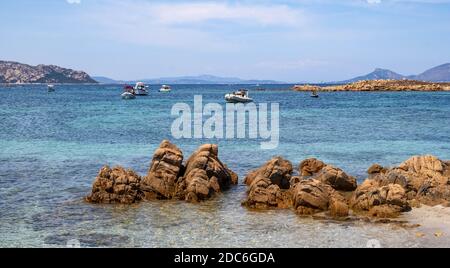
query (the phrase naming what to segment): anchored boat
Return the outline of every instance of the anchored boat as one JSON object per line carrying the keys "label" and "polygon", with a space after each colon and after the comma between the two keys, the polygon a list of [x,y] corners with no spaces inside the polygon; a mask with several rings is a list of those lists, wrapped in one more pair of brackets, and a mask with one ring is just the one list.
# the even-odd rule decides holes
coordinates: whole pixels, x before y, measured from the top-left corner
{"label": "anchored boat", "polygon": [[162,92],[166,92],[166,93],[171,91],[171,87],[167,85],[162,85],[161,89],[158,91]]}
{"label": "anchored boat", "polygon": [[127,100],[130,99],[135,99],[136,97],[135,92],[135,88],[131,86],[126,86],[124,87],[124,91],[121,95],[122,98]]}
{"label": "anchored boat", "polygon": [[244,103],[253,102],[253,99],[249,97],[248,90],[242,89],[241,90],[228,94],[225,95],[225,100],[230,103]]}
{"label": "anchored boat", "polygon": [[137,82],[134,88],[134,95],[137,96],[147,96],[149,93],[148,89],[149,87],[144,84],[146,83],[141,82]]}
{"label": "anchored boat", "polygon": [[47,91],[50,92],[54,92],[55,90],[55,86],[54,85],[50,85],[50,83],[47,87]]}

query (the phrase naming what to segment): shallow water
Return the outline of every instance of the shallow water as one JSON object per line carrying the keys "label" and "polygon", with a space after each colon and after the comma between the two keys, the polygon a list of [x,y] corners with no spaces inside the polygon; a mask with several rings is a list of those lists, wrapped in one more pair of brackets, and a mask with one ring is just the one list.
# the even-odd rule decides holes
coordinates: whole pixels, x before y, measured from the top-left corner
{"label": "shallow water", "polygon": [[[82,246],[95,247],[328,247],[365,247],[369,240],[376,239],[385,247],[412,246],[450,246],[448,238],[425,240],[416,239],[414,229],[407,229],[391,224],[374,224],[359,222],[333,222],[299,217],[289,210],[273,210],[262,213],[245,209],[239,205],[244,198],[246,188],[242,184],[213,200],[196,205],[173,201],[165,202],[146,202],[131,206],[92,205],[84,202],[83,197],[89,193],[92,181],[103,164],[127,166],[145,174],[154,151],[163,139],[171,139],[170,129],[173,119],[170,114],[171,106],[178,102],[193,103],[194,94],[202,94],[205,102],[222,102],[223,95],[240,86],[177,85],[170,94],[153,93],[149,96],[130,101],[120,100],[121,88],[116,86],[58,86],[55,93],[47,93],[45,86],[0,87],[0,246],[62,247],[71,239],[79,240]],[[413,155],[430,153],[444,159],[450,159],[450,94],[442,92],[367,93],[361,92],[321,93],[321,99],[310,99],[307,93],[291,92],[288,85],[272,85],[265,91],[250,91],[252,97],[259,102],[279,102],[281,115],[280,146],[274,150],[265,151],[260,149],[259,140],[194,140],[186,139],[174,141],[188,156],[199,145],[206,142],[218,143],[222,160],[242,178],[248,170],[255,168],[275,155],[283,155],[297,165],[303,159],[313,156],[340,167],[360,180],[364,179],[366,170],[371,164],[396,165]]]}

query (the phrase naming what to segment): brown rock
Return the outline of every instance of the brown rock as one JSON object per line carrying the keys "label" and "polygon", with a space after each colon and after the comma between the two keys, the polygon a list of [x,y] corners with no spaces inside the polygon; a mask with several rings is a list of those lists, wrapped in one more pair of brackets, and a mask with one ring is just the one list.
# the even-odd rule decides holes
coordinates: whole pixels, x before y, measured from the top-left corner
{"label": "brown rock", "polygon": [[439,159],[433,156],[428,155],[426,156],[415,156],[404,162],[400,166],[385,170],[381,173],[372,173],[368,178],[374,180],[381,186],[385,186],[391,184],[396,184],[402,186],[406,192],[407,199],[415,202],[420,202],[429,205],[435,205],[450,201],[450,165],[446,162]]}
{"label": "brown rock", "polygon": [[367,171],[369,175],[376,174],[380,173],[385,172],[384,166],[383,168],[382,166],[378,164],[376,164],[372,165]]}
{"label": "brown rock", "polygon": [[311,176],[317,173],[322,170],[323,167],[325,167],[325,163],[315,158],[309,158],[311,159],[307,159],[301,162],[299,166],[299,171],[302,177],[303,176]]}
{"label": "brown rock", "polygon": [[94,182],[92,191],[90,195],[86,197],[86,201],[93,203],[115,203],[130,204],[138,202],[144,198],[144,194],[140,189],[140,185],[141,177],[131,170],[126,170],[121,167],[115,167],[111,170],[109,166],[104,166],[100,171]]}
{"label": "brown rock", "polygon": [[182,170],[183,155],[182,151],[165,139],[161,144],[159,148],[155,151],[151,165],[147,175],[141,183],[141,188],[145,193],[147,199],[170,199],[174,197],[175,193],[177,180]]}
{"label": "brown rock", "polygon": [[185,174],[176,182],[179,184],[176,190],[176,198],[185,199],[189,201],[203,200],[209,198],[215,193],[221,192],[238,183],[238,176],[219,160],[218,155],[218,145],[207,144],[202,146],[187,160]]}
{"label": "brown rock", "polygon": [[406,193],[403,187],[397,184],[388,184],[382,187],[379,182],[375,180],[366,180],[363,184],[358,187],[351,200],[351,206],[354,211],[365,211],[369,213],[369,215],[377,217],[395,217],[401,212],[408,211],[410,207],[407,201]]}
{"label": "brown rock", "polygon": [[250,186],[256,178],[266,178],[270,180],[272,184],[276,184],[282,189],[290,189],[290,181],[293,170],[293,167],[290,161],[286,160],[281,157],[276,157],[269,161],[258,169],[250,172],[246,177],[243,182]]}
{"label": "brown rock", "polygon": [[354,191],[357,187],[356,178],[348,175],[342,170],[336,167],[330,165],[326,165],[326,166],[322,168],[320,172],[313,177],[313,178],[323,182],[331,186],[336,190],[341,191]]}
{"label": "brown rock", "polygon": [[292,205],[292,198],[289,190],[290,186],[291,175],[293,170],[292,164],[288,161],[280,157],[276,157],[268,162],[258,169],[250,172],[245,178],[245,182],[249,187],[247,199],[242,203],[247,206],[254,208],[266,208],[270,207],[287,208]]}
{"label": "brown rock", "polygon": [[320,212],[330,210],[331,215],[340,217],[347,216],[349,212],[348,206],[344,197],[340,193],[336,191],[329,185],[321,181],[313,179],[308,180],[303,180],[297,183],[293,189],[293,206],[297,213],[303,215],[311,215]]}

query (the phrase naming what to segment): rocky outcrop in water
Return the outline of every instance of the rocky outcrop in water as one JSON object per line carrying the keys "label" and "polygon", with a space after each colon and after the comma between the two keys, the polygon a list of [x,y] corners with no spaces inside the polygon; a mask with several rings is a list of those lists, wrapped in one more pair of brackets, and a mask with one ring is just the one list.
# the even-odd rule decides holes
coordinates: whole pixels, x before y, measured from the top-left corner
{"label": "rocky outcrop in water", "polygon": [[101,170],[94,183],[92,194],[87,197],[87,201],[94,203],[133,203],[145,199],[149,200],[162,199],[172,199],[185,200],[191,202],[195,202],[208,199],[238,183],[238,176],[224,164],[220,160],[218,156],[218,146],[210,144],[203,145],[189,158],[185,165],[183,165],[183,153],[177,146],[167,141],[163,141],[155,152],[147,175],[143,178],[139,177],[137,174],[130,170],[126,171],[122,168],[116,168],[112,170],[106,167]]}
{"label": "rocky outcrop in water", "polygon": [[85,72],[68,69],[53,65],[41,65],[33,66],[16,62],[0,61],[0,83],[75,83],[98,83]]}
{"label": "rocky outcrop in water", "polygon": [[184,175],[178,180],[176,197],[184,200],[194,202],[201,200],[205,200],[215,194],[223,191],[238,183],[238,176],[219,160],[218,155],[218,145],[207,144],[200,147],[187,161]]}
{"label": "rocky outcrop in water", "polygon": [[258,169],[250,172],[246,177],[244,181],[249,187],[248,192],[248,198],[242,203],[245,205],[252,208],[265,208],[272,207],[287,208],[292,206],[292,192],[290,191],[291,183],[290,183],[293,170],[291,162],[280,157],[276,157],[265,164]]}
{"label": "rocky outcrop in water", "polygon": [[404,162],[397,167],[389,168],[385,168],[379,165],[375,165],[368,169],[369,177],[361,186],[359,186],[352,199],[352,207],[369,211],[379,206],[389,205],[394,214],[407,210],[411,206],[422,204],[430,205],[447,204],[450,200],[450,162],[441,160],[436,157],[429,155],[424,156],[415,156]]}
{"label": "rocky outcrop in water", "polygon": [[100,171],[94,182],[91,194],[85,198],[87,201],[93,203],[113,203],[132,204],[141,201],[144,197],[144,193],[141,191],[140,186],[141,177],[131,170],[126,170],[122,167],[115,167],[112,169],[106,165]]}
{"label": "rocky outcrop in water", "polygon": [[348,175],[341,169],[333,166],[332,165],[328,165],[319,160],[313,158],[311,159],[307,159],[300,163],[299,169],[299,173],[304,177],[309,177],[316,180],[320,181],[331,186],[336,190],[341,191],[354,191],[357,187],[356,178]]}
{"label": "rocky outcrop in water", "polygon": [[182,174],[184,169],[183,164],[183,153],[179,148],[167,141],[163,141],[155,152],[147,176],[145,176],[141,184],[141,188],[145,193],[147,199],[171,199],[175,196],[178,179]]}
{"label": "rocky outcrop in water", "polygon": [[345,217],[349,215],[359,215],[383,218],[390,218],[397,217],[400,213],[408,211],[414,206],[422,204],[432,205],[443,204],[450,204],[450,162],[441,160],[433,156],[414,156],[397,167],[387,168],[374,163],[368,170],[368,179],[358,186],[354,177],[348,175],[341,169],[327,164],[315,158],[307,159],[301,162],[298,169],[299,176],[293,176],[292,164],[288,160],[278,157],[271,160],[258,169],[250,172],[244,180],[248,186],[248,195],[242,204],[248,207],[264,209],[273,207],[280,208],[293,208],[299,215],[311,215],[324,212],[333,217]]}
{"label": "rocky outcrop in water", "polygon": [[299,91],[450,91],[450,83],[437,83],[420,81],[412,80],[364,80],[343,85],[324,86],[298,85],[294,86],[292,90]]}
{"label": "rocky outcrop in water", "polygon": [[332,216],[341,217],[348,216],[349,211],[347,201],[344,196],[327,184],[316,179],[301,179],[298,183],[294,184],[292,189],[293,195],[293,206],[297,213],[301,215],[312,215],[320,212],[329,211]]}
{"label": "rocky outcrop in water", "polygon": [[300,176],[293,176],[293,166],[289,161],[280,157],[276,157],[268,162],[258,169],[249,173],[245,179],[245,183],[249,186],[247,199],[243,201],[243,205],[252,208],[268,208],[272,207],[283,208],[294,208],[297,213],[303,215],[311,215],[320,212],[330,211],[331,215],[340,217],[348,215],[348,200],[337,190],[352,188],[354,182],[356,189],[356,179],[347,175],[340,169],[330,166],[317,159],[310,159],[303,161],[300,165],[299,170]]}

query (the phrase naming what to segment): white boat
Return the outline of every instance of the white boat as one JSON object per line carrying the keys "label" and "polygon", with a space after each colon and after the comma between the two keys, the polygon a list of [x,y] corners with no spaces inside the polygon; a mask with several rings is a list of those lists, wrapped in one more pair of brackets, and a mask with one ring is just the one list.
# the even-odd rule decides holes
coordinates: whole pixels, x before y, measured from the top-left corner
{"label": "white boat", "polygon": [[148,86],[147,86],[142,82],[137,82],[134,88],[134,95],[139,96],[145,96],[149,94],[148,90]]}
{"label": "white boat", "polygon": [[135,99],[136,97],[133,93],[129,92],[125,92],[121,94],[122,99],[128,100],[131,99]]}
{"label": "white boat", "polygon": [[48,92],[54,92],[55,90],[55,89],[54,85],[50,85],[50,83],[47,87]]}
{"label": "white boat", "polygon": [[244,103],[253,102],[253,99],[249,97],[248,90],[242,89],[241,90],[228,94],[225,95],[225,100],[230,103]]}
{"label": "white boat", "polygon": [[162,85],[161,89],[158,91],[163,92],[170,92],[171,91],[171,87],[167,85]]}

